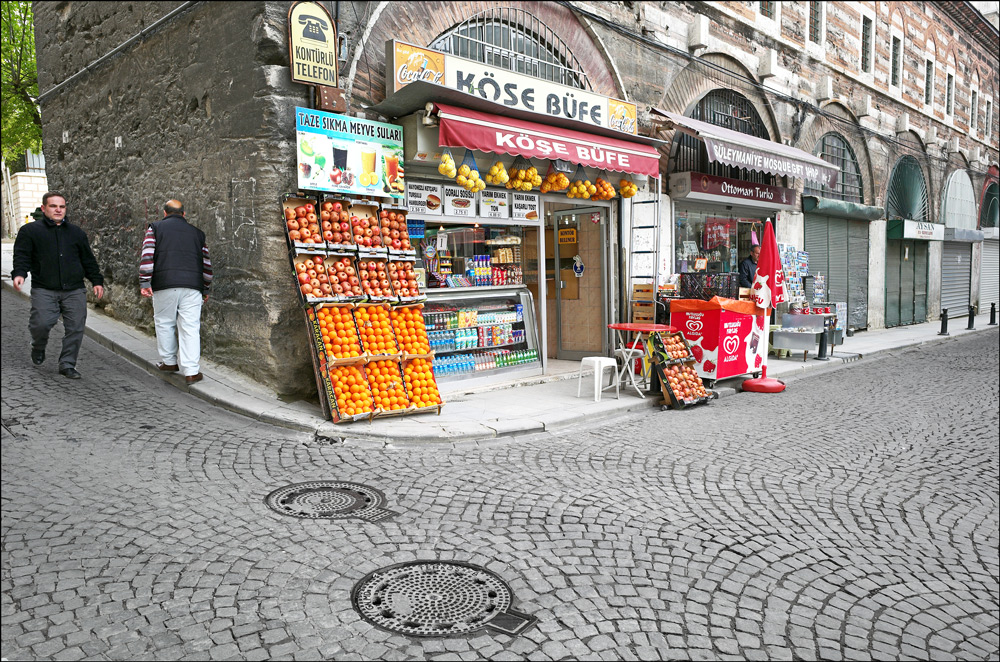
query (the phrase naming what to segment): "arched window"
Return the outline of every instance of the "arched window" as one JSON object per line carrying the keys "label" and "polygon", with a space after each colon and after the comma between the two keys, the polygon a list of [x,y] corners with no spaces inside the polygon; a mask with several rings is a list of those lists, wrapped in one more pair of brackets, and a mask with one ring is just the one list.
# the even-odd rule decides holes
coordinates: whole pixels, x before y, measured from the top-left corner
{"label": "arched window", "polygon": [[806,194],[849,202],[863,203],[863,192],[861,175],[855,154],[847,141],[840,135],[834,132],[823,135],[813,152],[824,160],[840,168],[837,184],[832,188],[824,185],[816,189],[814,183],[806,180],[805,190]]}
{"label": "arched window", "polygon": [[941,211],[942,217],[941,221],[946,227],[973,230],[977,228],[977,214],[974,188],[971,179],[965,170],[957,170],[948,178],[944,200]]}
{"label": "arched window", "polygon": [[1000,217],[1000,197],[998,197],[998,185],[994,183],[990,184],[983,199],[980,211],[980,228],[991,228],[998,227],[998,217]]}
{"label": "arched window", "polygon": [[[725,89],[717,89],[708,93],[688,115],[692,118],[770,141],[769,133],[754,106],[746,97],[736,91]],[[770,174],[715,162],[709,161],[704,141],[689,135],[675,132],[674,172],[685,172],[690,171],[774,186],[777,178]]]}
{"label": "arched window", "polygon": [[922,170],[914,157],[908,155],[900,158],[895,165],[891,174],[887,191],[886,217],[890,220],[903,219],[925,222],[929,220],[928,203],[928,195]]}
{"label": "arched window", "polygon": [[576,58],[558,35],[527,11],[508,7],[497,7],[485,11],[455,26],[438,37],[430,44],[430,48],[497,67],[582,89],[590,89],[590,85]]}

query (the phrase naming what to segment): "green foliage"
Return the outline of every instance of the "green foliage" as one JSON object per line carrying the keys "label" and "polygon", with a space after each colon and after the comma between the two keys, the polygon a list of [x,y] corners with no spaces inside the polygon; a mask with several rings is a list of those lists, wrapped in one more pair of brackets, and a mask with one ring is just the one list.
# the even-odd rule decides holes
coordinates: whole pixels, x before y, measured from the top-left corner
{"label": "green foliage", "polygon": [[18,160],[28,149],[40,154],[42,141],[42,129],[37,100],[39,94],[36,63],[32,5],[31,1],[17,0],[0,2],[0,16],[2,20],[2,43],[0,47],[0,76],[2,80],[2,155],[6,161]]}

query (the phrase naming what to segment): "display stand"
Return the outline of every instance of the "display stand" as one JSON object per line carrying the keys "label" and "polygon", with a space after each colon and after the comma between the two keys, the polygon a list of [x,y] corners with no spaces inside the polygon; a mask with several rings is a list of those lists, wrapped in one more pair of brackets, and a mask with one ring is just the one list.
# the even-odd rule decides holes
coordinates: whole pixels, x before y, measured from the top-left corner
{"label": "display stand", "polygon": [[650,335],[651,359],[654,371],[660,381],[664,397],[660,410],[664,410],[669,406],[677,410],[706,403],[718,396],[714,391],[707,391],[695,367],[697,362],[692,353],[690,345],[680,333],[672,333],[665,338],[658,332]]}

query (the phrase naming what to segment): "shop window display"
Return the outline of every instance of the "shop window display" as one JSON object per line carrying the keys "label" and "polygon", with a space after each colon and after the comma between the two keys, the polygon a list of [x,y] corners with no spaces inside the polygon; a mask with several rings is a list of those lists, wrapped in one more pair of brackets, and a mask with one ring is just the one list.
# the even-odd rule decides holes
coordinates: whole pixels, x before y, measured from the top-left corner
{"label": "shop window display", "polygon": [[749,255],[755,229],[759,238],[766,217],[735,216],[713,210],[685,209],[678,208],[675,212],[675,263],[678,274],[699,271],[710,273],[727,273],[736,272],[740,261]]}

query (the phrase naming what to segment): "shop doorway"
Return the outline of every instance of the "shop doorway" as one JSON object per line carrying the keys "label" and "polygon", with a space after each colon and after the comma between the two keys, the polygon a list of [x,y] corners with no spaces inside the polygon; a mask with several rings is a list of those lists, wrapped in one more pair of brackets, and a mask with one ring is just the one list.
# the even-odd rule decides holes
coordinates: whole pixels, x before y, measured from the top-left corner
{"label": "shop doorway", "polygon": [[555,359],[577,361],[586,356],[608,355],[608,291],[606,265],[608,257],[608,207],[580,207],[559,203],[546,203],[545,253],[547,288],[548,355]]}
{"label": "shop doorway", "polygon": [[927,313],[927,283],[928,245],[927,241],[888,239],[887,243],[886,262],[886,301],[885,322],[886,328],[925,322]]}

